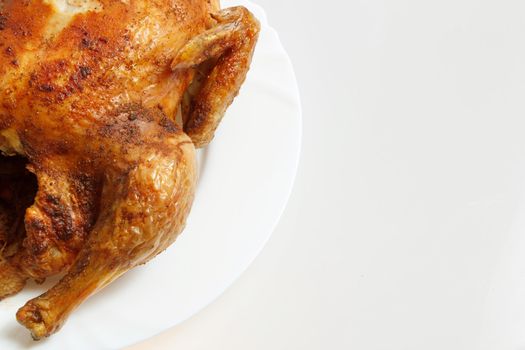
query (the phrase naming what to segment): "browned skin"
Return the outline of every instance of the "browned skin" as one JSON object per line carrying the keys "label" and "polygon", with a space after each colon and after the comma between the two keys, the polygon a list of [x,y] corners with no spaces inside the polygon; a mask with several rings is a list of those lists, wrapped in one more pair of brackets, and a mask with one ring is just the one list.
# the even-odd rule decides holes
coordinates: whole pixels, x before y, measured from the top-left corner
{"label": "browned skin", "polygon": [[[19,292],[29,277],[38,281],[62,272],[67,273],[58,284],[42,295],[29,302],[17,312],[18,321],[29,329],[34,339],[50,336],[61,327],[71,312],[87,298],[132,268],[147,261],[168,247],[182,230],[193,200],[196,181],[195,148],[209,144],[226,109],[238,92],[248,70],[259,30],[258,21],[243,7],[219,10],[218,1],[194,0],[74,0],[0,0],[0,150],[7,155],[19,155],[28,159],[27,167],[38,179],[38,191],[33,203],[25,212],[25,224],[9,232],[25,208],[23,200],[8,197],[2,202],[1,190],[13,184],[3,185],[0,177],[0,243],[9,241],[9,253],[0,254],[0,298]],[[67,20],[52,3],[66,4],[77,12]],[[175,121],[177,114],[182,114],[183,125]]]}

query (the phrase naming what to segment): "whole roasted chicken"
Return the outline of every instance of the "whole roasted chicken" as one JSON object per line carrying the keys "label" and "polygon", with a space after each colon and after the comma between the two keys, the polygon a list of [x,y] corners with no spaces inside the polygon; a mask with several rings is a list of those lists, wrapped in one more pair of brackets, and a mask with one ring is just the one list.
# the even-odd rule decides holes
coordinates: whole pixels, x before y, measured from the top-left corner
{"label": "whole roasted chicken", "polygon": [[231,104],[246,76],[259,32],[259,23],[243,6],[221,10],[216,0],[0,0],[0,150],[3,155],[0,160],[0,299],[21,291],[29,278],[39,282],[50,276],[65,273],[64,277],[47,292],[28,302],[17,313],[17,320],[30,330],[34,340],[49,336],[61,327],[70,313],[87,298],[135,266],[145,263],[168,247],[182,230],[193,200],[197,176],[195,150],[209,143],[227,107]]}

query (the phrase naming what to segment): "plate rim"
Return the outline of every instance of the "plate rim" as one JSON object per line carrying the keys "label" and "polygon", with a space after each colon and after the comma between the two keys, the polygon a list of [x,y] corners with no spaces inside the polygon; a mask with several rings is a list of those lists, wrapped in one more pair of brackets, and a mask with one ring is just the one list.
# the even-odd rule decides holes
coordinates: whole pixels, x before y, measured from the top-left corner
{"label": "plate rim", "polygon": [[267,245],[278,225],[287,207],[295,186],[298,171],[302,154],[303,126],[303,109],[300,91],[294,67],[293,62],[281,40],[278,31],[269,24],[266,12],[262,7],[250,0],[244,0],[251,6],[257,8],[263,15],[259,20],[264,27],[266,31],[271,32],[277,40],[283,56],[289,66],[293,81],[294,92],[293,95],[297,108],[297,121],[298,133],[295,148],[296,146],[295,164],[294,162],[291,178],[291,182],[285,197],[286,198],[267,235],[255,254],[251,257],[246,265],[228,285],[218,292],[216,296],[195,310],[192,314],[148,337],[136,342],[125,345],[125,347],[131,347],[158,336],[163,333],[188,321],[216,302],[221,297],[231,288],[233,287],[252,265]]}

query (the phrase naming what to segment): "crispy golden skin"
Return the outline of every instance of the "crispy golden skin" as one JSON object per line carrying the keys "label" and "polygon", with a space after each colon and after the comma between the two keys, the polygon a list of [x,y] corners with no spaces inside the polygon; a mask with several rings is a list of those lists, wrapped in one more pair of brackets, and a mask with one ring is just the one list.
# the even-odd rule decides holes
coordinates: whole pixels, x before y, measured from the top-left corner
{"label": "crispy golden skin", "polygon": [[[38,281],[65,271],[65,277],[49,291],[27,303],[17,314],[18,321],[28,328],[35,339],[49,336],[60,328],[70,313],[88,297],[130,269],[149,260],[170,245],[182,230],[193,200],[196,181],[195,149],[209,143],[227,107],[231,104],[246,76],[260,28],[252,14],[242,7],[220,10],[217,1],[190,0],[0,0],[0,151],[7,156],[18,155],[28,160],[27,169],[36,176],[38,187],[34,201],[27,203],[17,197],[7,198],[0,204],[0,240],[7,248],[0,258],[0,299],[20,290],[29,277]],[[24,225],[15,224],[25,212]]]}

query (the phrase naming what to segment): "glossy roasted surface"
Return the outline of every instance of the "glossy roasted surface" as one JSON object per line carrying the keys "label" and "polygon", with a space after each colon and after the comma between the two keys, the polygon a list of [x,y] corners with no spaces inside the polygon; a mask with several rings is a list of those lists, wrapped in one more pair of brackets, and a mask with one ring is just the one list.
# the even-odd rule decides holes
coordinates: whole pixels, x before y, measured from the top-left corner
{"label": "glossy roasted surface", "polygon": [[[45,294],[29,302],[17,314],[19,321],[30,329],[35,339],[47,336],[59,329],[71,311],[86,298],[137,264],[145,263],[172,243],[183,228],[193,200],[196,180],[195,149],[209,143],[227,107],[231,104],[246,76],[257,38],[259,27],[252,15],[244,8],[220,9],[215,1],[193,0],[44,0],[12,1],[0,0],[0,150],[7,156],[19,155],[27,159],[27,169],[37,176],[38,190],[33,203],[13,197],[0,207],[0,240],[8,241],[7,231],[17,223],[18,241],[0,261],[0,298],[19,292],[28,278],[39,280],[61,272],[68,272],[62,281]],[[23,225],[17,220],[27,206]],[[0,191],[10,186],[0,180]]]}

